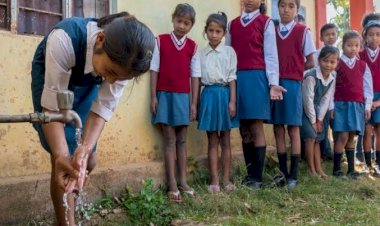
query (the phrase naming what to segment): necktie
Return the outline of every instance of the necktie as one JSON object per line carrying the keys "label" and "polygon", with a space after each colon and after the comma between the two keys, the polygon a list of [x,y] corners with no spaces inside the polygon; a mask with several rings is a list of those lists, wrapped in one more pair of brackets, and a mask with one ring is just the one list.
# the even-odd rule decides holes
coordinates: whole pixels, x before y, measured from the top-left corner
{"label": "necktie", "polygon": [[288,31],[286,27],[285,28],[284,26],[280,32],[282,36],[286,36],[288,33]]}
{"label": "necktie", "polygon": [[246,16],[242,18],[242,19],[245,24],[249,22],[250,20],[249,16],[247,14]]}

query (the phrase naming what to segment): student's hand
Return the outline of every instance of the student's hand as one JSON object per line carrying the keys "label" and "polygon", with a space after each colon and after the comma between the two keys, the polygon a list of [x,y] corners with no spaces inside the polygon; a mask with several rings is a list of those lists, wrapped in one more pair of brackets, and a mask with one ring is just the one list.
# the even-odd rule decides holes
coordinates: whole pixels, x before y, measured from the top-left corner
{"label": "student's hand", "polygon": [[81,146],[78,146],[74,153],[74,155],[71,161],[72,164],[74,168],[78,171],[78,175],[77,179],[71,178],[70,178],[69,182],[66,187],[66,191],[68,192],[72,192],[76,190],[80,191],[83,188],[85,180],[88,176],[87,167],[89,155],[90,150],[88,146],[84,145],[79,145]]}
{"label": "student's hand", "polygon": [[283,98],[283,93],[286,92],[287,92],[287,90],[281,86],[273,85],[270,88],[270,99],[273,100],[282,100]]}
{"label": "student's hand", "polygon": [[155,97],[151,99],[151,112],[154,114],[156,114],[157,106],[158,102],[157,97]]}
{"label": "student's hand", "polygon": [[75,170],[75,169],[72,164],[70,157],[62,156],[60,156],[55,159],[54,168],[55,166],[55,173],[54,178],[55,176],[55,182],[57,183],[58,187],[67,192],[66,188],[69,183],[70,179],[72,179],[77,180],[77,179],[79,175],[79,171]]}
{"label": "student's hand", "polygon": [[314,130],[314,131],[318,133],[318,128],[317,123],[313,123],[312,126]]}
{"label": "student's hand", "polygon": [[232,102],[230,101],[228,106],[229,110],[230,118],[231,118],[235,117],[236,113],[236,102]]}
{"label": "student's hand", "polygon": [[371,111],[367,110],[365,110],[365,118],[366,120],[370,120],[371,116]]}
{"label": "student's hand", "polygon": [[334,118],[334,110],[330,110],[330,119],[333,120]]}
{"label": "student's hand", "polygon": [[319,120],[316,120],[317,129],[317,133],[321,133],[323,128],[323,122]]}
{"label": "student's hand", "polygon": [[380,102],[378,101],[374,101],[371,108],[371,111],[374,111],[380,106]]}
{"label": "student's hand", "polygon": [[197,106],[195,104],[191,104],[190,115],[190,121],[196,120],[197,116]]}

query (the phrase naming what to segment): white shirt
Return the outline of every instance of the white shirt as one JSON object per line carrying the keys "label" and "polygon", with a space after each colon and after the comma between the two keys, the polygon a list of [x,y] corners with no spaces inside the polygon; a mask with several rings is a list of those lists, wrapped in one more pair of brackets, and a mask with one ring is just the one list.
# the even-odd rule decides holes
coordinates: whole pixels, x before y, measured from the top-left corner
{"label": "white shirt", "polygon": [[236,79],[236,75],[237,59],[236,54],[232,47],[224,45],[226,44],[221,43],[214,49],[209,45],[200,51],[201,71],[202,75],[201,80],[202,84],[206,85],[221,84],[226,85],[230,82]]}
{"label": "white shirt", "polygon": [[375,49],[377,50],[373,50],[367,47],[368,48],[366,48],[369,55],[372,59],[375,59],[379,52],[379,47]]}
{"label": "white shirt", "polygon": [[[372,106],[373,96],[374,95],[373,90],[373,84],[371,72],[367,64],[366,63],[366,67],[363,78],[363,86],[365,102],[365,110],[366,110],[370,111]],[[341,57],[341,59],[348,67],[352,68],[354,67],[357,60],[357,57],[350,58],[343,54]],[[334,102],[333,104],[334,98],[332,98],[332,100],[330,104],[330,109],[334,109]]]}
{"label": "white shirt", "polygon": [[[56,96],[58,91],[67,90],[71,75],[71,68],[75,66],[75,54],[71,39],[65,31],[61,29],[55,29],[48,35],[46,46],[45,69],[45,82],[41,99],[41,104],[44,108],[55,111],[59,110]],[[124,81],[116,81],[113,85],[105,81],[101,83],[97,98],[92,104],[91,111],[108,121],[111,117],[113,112],[116,107],[119,100],[123,93],[123,90],[128,81]],[[102,29],[98,27],[96,22],[89,22],[87,25],[87,44],[84,74],[93,73],[94,76],[92,61],[93,51],[97,35]]]}
{"label": "white shirt", "polygon": [[[196,52],[193,56],[191,60],[190,68],[191,72],[191,77],[201,77],[201,72],[199,56],[199,52],[197,46],[196,48]],[[156,39],[156,44],[153,53],[150,68],[150,70],[157,72],[159,72],[160,66],[160,51],[158,47],[157,38]],[[181,46],[185,41],[187,37],[185,36],[178,40],[176,36],[175,36],[173,32],[171,32],[172,40],[175,41],[178,46]]]}
{"label": "white shirt", "polygon": [[[264,31],[264,60],[266,67],[266,77],[267,75],[269,85],[279,85],[279,65],[278,60],[277,47],[275,27],[272,20],[270,20],[266,27]],[[254,11],[249,13],[243,12],[240,18],[245,18],[247,15],[250,20],[246,25],[250,24],[260,13],[258,9]],[[231,35],[229,29],[225,37],[225,41],[226,45],[231,46]],[[228,28],[231,26],[229,22]]]}
{"label": "white shirt", "polygon": [[[303,53],[305,57],[309,56],[310,55],[317,51],[316,50],[312,37],[312,35],[310,29],[306,29],[305,38],[304,36],[303,45]],[[284,30],[288,30],[288,34],[285,37],[289,35],[292,31],[294,27],[296,24],[296,22],[294,20],[285,25],[281,23],[280,22],[279,27],[280,31]]]}
{"label": "white shirt", "polygon": [[[320,67],[316,67],[305,72],[306,75],[310,70],[316,70],[316,78],[320,80],[323,86],[327,86],[331,83],[330,87],[323,97],[321,99],[318,105],[314,107],[314,97],[315,95],[314,90],[316,83],[316,81],[313,76],[309,76],[304,79],[302,83],[302,92],[303,108],[306,115],[309,119],[313,125],[317,119],[322,122],[328,109],[332,97],[333,97],[335,89],[335,72],[330,73],[328,78],[325,80],[320,69]],[[316,110],[314,110],[317,109],[317,113]]]}

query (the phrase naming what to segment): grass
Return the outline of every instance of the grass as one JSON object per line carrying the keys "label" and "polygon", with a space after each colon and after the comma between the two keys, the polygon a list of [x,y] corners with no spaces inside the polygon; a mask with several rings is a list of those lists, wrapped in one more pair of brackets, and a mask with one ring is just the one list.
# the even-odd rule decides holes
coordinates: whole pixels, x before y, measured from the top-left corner
{"label": "grass", "polygon": [[[123,212],[115,215],[111,214],[103,218],[94,216],[93,221],[97,224],[84,224],[91,225],[169,225],[171,221],[173,225],[380,225],[380,180],[368,178],[358,181],[346,181],[331,177],[325,181],[307,175],[305,163],[300,163],[300,184],[295,190],[288,192],[282,188],[273,188],[255,191],[240,185],[241,180],[244,176],[244,166],[240,164],[234,170],[235,183],[239,188],[235,191],[228,193],[211,194],[207,193],[207,170],[199,166],[193,168],[192,175],[200,177],[194,179],[192,185],[201,197],[197,201],[185,196],[182,204],[170,204],[165,197],[164,187],[152,186],[151,180],[145,180],[142,188],[139,192],[131,194],[128,190],[116,202],[114,198],[106,196],[101,199],[102,204],[106,203],[111,208],[124,208]],[[270,168],[265,175],[265,180],[269,183],[276,169]],[[323,164],[327,173],[331,173],[332,163]],[[159,213],[160,217],[154,216]]]}

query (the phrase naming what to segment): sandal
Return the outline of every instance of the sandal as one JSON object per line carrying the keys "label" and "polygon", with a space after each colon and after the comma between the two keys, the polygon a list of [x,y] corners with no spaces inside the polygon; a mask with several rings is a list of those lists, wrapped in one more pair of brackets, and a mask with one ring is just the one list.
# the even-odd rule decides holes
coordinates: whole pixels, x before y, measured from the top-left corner
{"label": "sandal", "polygon": [[167,194],[169,201],[175,203],[180,203],[182,202],[182,198],[179,190],[175,191],[168,191]]}
{"label": "sandal", "polygon": [[227,192],[228,190],[228,192],[233,191],[237,189],[235,185],[231,183],[230,183],[226,185],[225,184],[224,188]]}
{"label": "sandal", "polygon": [[219,193],[220,191],[220,186],[218,185],[209,185],[207,190],[208,190],[209,193]]}
{"label": "sandal", "polygon": [[194,199],[197,199],[198,197],[198,195],[193,188],[187,189],[189,190],[185,190],[180,186],[178,187],[180,191],[184,193],[184,194],[189,196]]}

